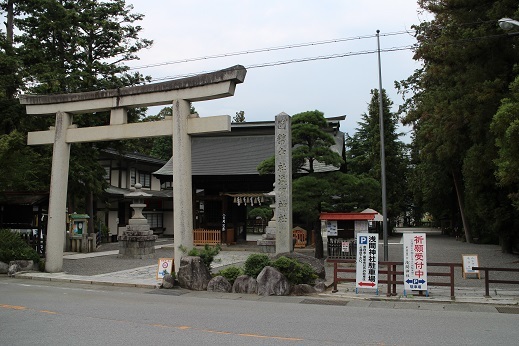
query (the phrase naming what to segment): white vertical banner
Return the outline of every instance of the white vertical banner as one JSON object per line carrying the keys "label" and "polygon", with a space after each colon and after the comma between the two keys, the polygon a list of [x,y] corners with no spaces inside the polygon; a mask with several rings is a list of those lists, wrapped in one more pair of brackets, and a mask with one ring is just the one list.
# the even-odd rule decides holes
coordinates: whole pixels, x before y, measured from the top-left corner
{"label": "white vertical banner", "polygon": [[426,244],[426,233],[403,233],[403,240],[404,262],[404,291],[410,290],[427,291],[427,267]]}
{"label": "white vertical banner", "polygon": [[356,288],[373,288],[378,289],[378,234],[360,233],[357,236],[357,250],[356,273]]}

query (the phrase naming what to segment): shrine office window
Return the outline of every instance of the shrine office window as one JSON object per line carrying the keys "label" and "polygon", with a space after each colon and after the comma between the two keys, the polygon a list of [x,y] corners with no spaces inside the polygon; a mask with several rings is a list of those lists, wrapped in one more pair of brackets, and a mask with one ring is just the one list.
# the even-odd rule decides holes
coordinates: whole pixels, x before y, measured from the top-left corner
{"label": "shrine office window", "polygon": [[172,189],[172,182],[170,181],[165,181],[161,183],[161,189],[163,190],[168,189]]}
{"label": "shrine office window", "polygon": [[163,214],[161,213],[149,213],[143,212],[143,216],[147,219],[148,224],[150,227],[151,228],[158,228],[163,227]]}
{"label": "shrine office window", "polygon": [[103,167],[105,171],[104,178],[108,183],[110,183],[111,171],[111,170],[110,166],[105,166]]}
{"label": "shrine office window", "polygon": [[136,172],[135,168],[131,168],[130,171],[130,186],[135,186],[136,182]]}
{"label": "shrine office window", "polygon": [[151,174],[152,173],[139,171],[139,182],[142,186],[144,188],[151,188]]}

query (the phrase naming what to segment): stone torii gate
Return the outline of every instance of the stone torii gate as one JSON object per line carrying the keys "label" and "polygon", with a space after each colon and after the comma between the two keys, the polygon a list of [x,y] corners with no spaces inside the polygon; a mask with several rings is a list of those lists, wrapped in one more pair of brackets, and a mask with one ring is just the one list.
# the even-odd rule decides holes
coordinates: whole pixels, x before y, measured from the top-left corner
{"label": "stone torii gate", "polygon": [[[237,84],[243,83],[247,70],[239,64],[231,68],[187,78],[160,83],[100,91],[55,95],[20,95],[20,103],[26,106],[26,114],[55,114],[55,126],[48,130],[28,133],[28,145],[53,144],[53,150],[48,220],[45,271],[50,272],[62,272],[66,217],[66,206],[70,149],[71,143],[91,142],[163,136],[172,136],[173,144],[173,187],[175,264],[179,265],[181,254],[180,247],[193,248],[192,184],[191,161],[191,135],[231,130],[231,119],[229,115],[200,118],[190,115],[190,102],[201,101],[233,96]],[[127,109],[131,108],[163,105],[172,104],[172,117],[165,120],[141,123],[127,123]],[[73,114],[92,113],[90,112],[110,111],[110,125],[80,128],[73,124]]]}

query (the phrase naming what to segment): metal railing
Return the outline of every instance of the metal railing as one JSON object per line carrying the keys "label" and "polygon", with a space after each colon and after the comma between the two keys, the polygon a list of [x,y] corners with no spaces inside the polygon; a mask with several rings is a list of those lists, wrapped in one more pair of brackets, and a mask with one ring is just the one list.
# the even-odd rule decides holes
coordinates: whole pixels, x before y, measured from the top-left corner
{"label": "metal railing", "polygon": [[479,270],[484,271],[485,283],[485,297],[490,297],[489,290],[489,285],[490,283],[513,284],[519,284],[519,280],[500,280],[490,279],[490,272],[492,271],[505,272],[514,272],[519,273],[519,268],[503,268],[483,267],[472,267],[472,270]]}
{"label": "metal railing", "polygon": [[[403,269],[403,262],[380,261],[378,266],[386,269],[379,269],[379,277],[385,275],[385,279],[378,279],[379,283],[387,284],[387,297],[396,295],[397,284],[403,284],[403,280],[404,270],[398,270],[397,266],[401,266]],[[450,287],[450,295],[451,299],[455,298],[454,284],[455,286],[454,272],[456,267],[462,267],[461,263],[438,263],[430,262],[426,264],[431,267],[435,267],[449,270],[437,271],[428,271],[428,277],[438,277],[449,278],[445,281],[430,281],[429,279],[428,285],[439,286],[445,286]],[[327,261],[334,264],[334,287],[332,292],[337,292],[337,284],[343,281],[346,282],[356,282],[356,278],[348,278],[340,277],[338,273],[356,273],[356,268],[354,265],[357,261],[353,259],[328,259]],[[354,264],[348,268],[340,267],[340,264]],[[419,292],[422,294],[423,290]]]}

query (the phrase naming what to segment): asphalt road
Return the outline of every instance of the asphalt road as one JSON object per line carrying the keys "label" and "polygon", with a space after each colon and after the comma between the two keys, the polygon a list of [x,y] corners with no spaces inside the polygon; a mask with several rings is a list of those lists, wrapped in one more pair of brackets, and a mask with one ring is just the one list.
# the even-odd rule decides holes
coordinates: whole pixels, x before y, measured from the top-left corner
{"label": "asphalt road", "polygon": [[440,305],[433,304],[426,309],[407,309],[405,303],[396,308],[387,308],[383,303],[367,308],[352,300],[345,305],[303,304],[300,297],[265,297],[259,301],[255,294],[246,299],[226,299],[202,292],[192,293],[181,290],[152,290],[116,287],[90,286],[0,278],[0,345],[248,345],[507,345],[517,345],[519,315],[499,313],[494,310],[468,311],[459,303],[447,311]]}

